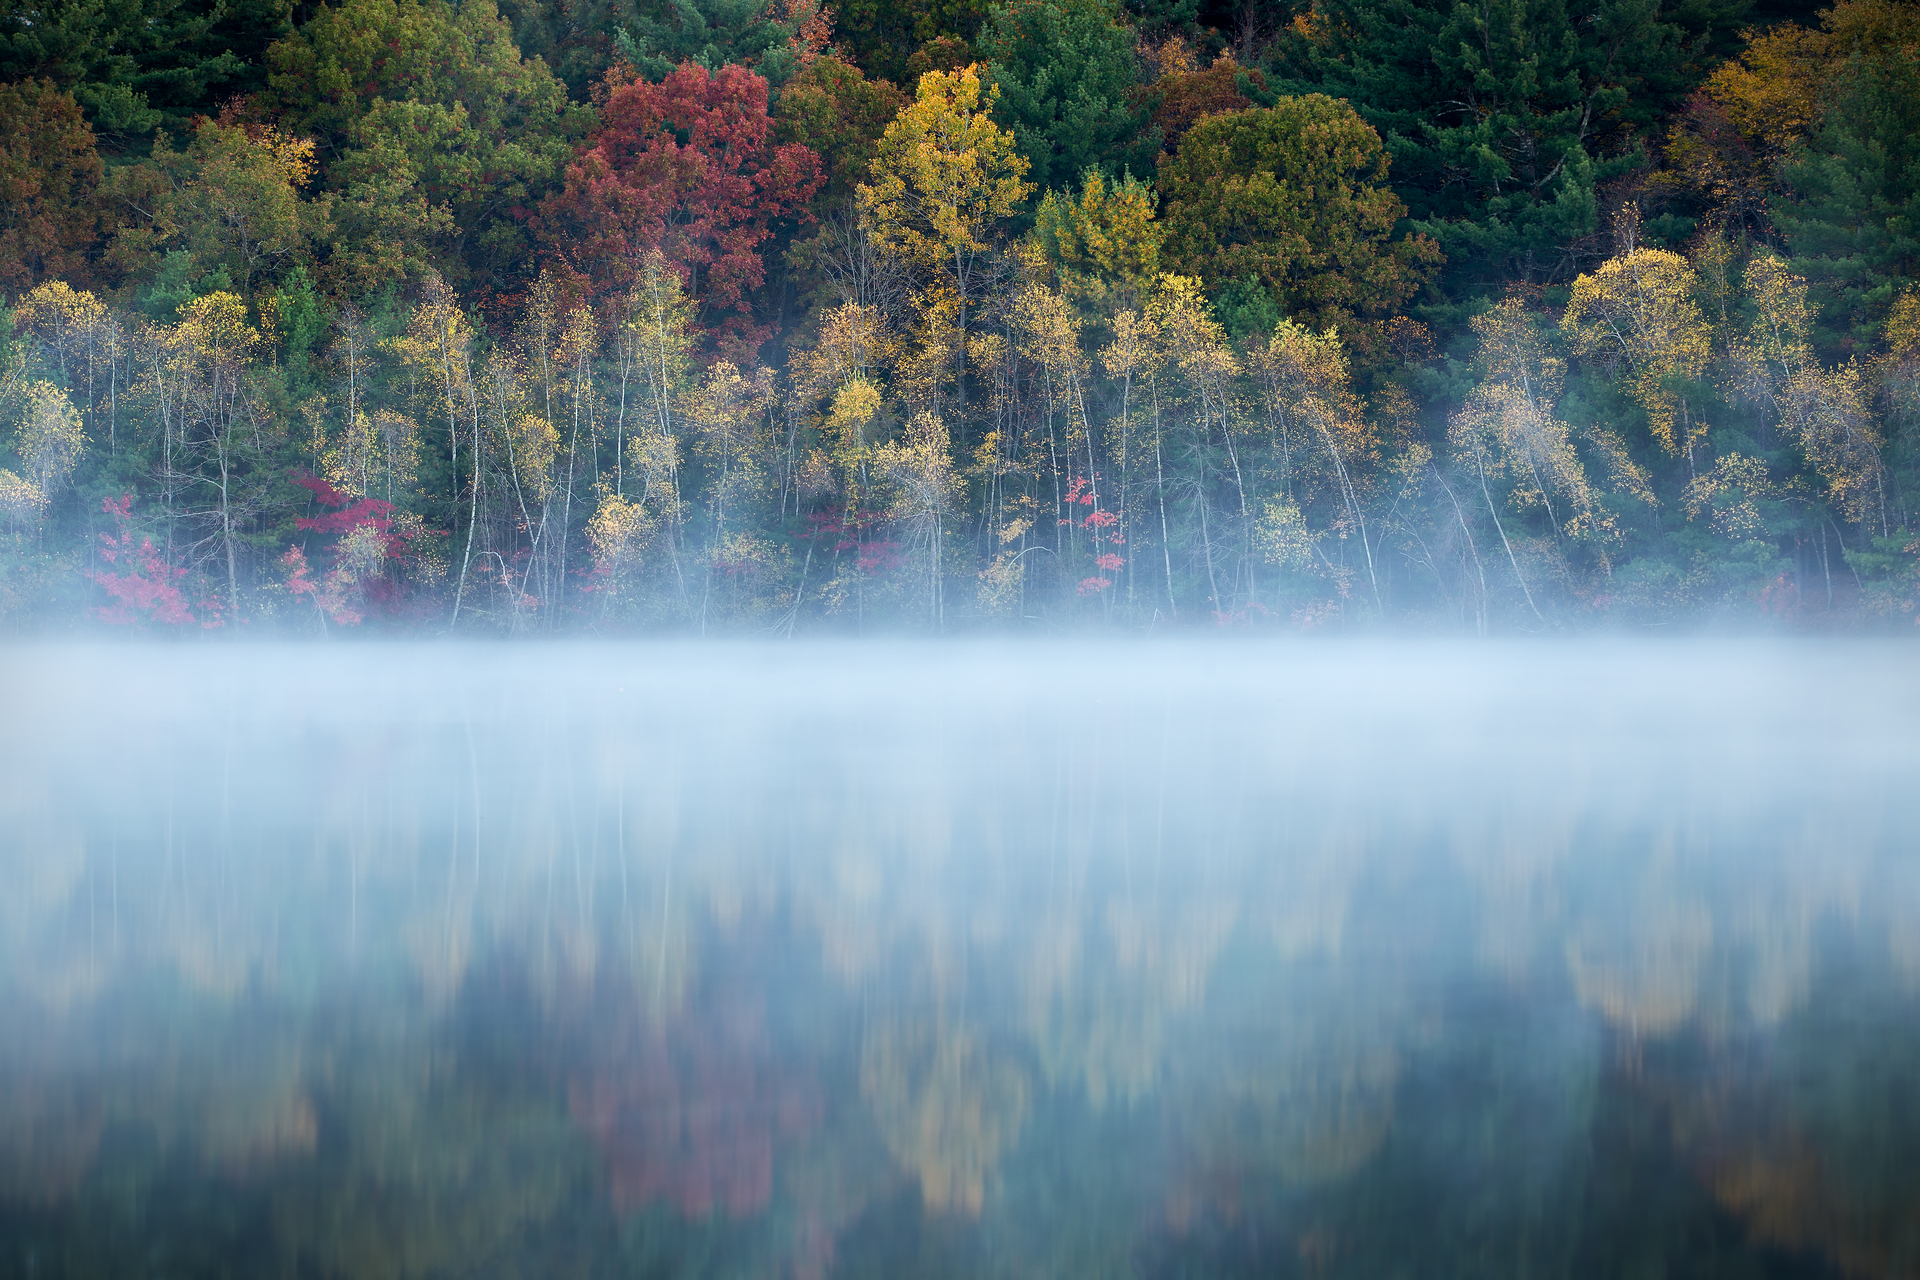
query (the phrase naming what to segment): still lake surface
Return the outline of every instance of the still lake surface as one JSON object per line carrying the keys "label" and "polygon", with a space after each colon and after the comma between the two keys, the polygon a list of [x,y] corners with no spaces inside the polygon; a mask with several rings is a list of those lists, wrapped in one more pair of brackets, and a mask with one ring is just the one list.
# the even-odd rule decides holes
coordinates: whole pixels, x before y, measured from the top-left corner
{"label": "still lake surface", "polygon": [[12,647],[0,664],[0,1276],[41,1277],[1755,1277],[1920,1275],[1920,656],[1909,643],[1252,644]]}

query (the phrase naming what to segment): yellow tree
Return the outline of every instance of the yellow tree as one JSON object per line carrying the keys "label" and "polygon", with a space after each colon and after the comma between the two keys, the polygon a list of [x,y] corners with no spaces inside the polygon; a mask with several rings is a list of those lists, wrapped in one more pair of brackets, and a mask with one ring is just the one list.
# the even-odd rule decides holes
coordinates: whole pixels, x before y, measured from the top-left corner
{"label": "yellow tree", "polygon": [[[1118,415],[1111,424],[1111,447],[1122,469],[1119,490],[1119,536],[1129,546],[1134,540],[1131,499],[1136,455],[1145,449],[1136,443],[1136,406],[1144,391],[1153,428],[1155,474],[1163,565],[1170,610],[1177,619],[1177,609],[1173,603],[1171,556],[1164,490],[1164,464],[1159,431],[1156,386],[1163,353],[1154,321],[1131,308],[1115,314],[1112,323],[1113,340],[1100,352],[1100,364],[1119,391]],[[1134,578],[1129,570],[1128,590],[1131,601]]]}
{"label": "yellow tree", "polygon": [[27,478],[49,501],[67,481],[83,456],[88,440],[79,416],[63,389],[50,382],[36,380],[24,389],[20,428],[15,443],[15,451],[27,472]]}
{"label": "yellow tree", "polygon": [[1030,1084],[1018,1064],[989,1048],[978,1035],[943,1018],[933,1024],[879,1025],[867,1034],[861,1051],[860,1090],[890,1155],[919,1180],[925,1208],[932,1213],[950,1212],[978,1218],[983,1208],[987,1183],[1003,1155],[1017,1140],[1028,1116]]}
{"label": "yellow tree", "polygon": [[1890,532],[1881,436],[1868,408],[1869,392],[1866,375],[1855,361],[1831,370],[1820,367],[1811,347],[1812,312],[1808,304],[1806,280],[1789,272],[1784,262],[1771,254],[1759,254],[1748,264],[1744,282],[1755,312],[1746,337],[1733,345],[1733,360],[1740,391],[1753,401],[1772,407],[1783,430],[1795,441],[1828,484],[1829,493],[1849,521],[1864,525],[1877,514],[1882,536]]}
{"label": "yellow tree", "polygon": [[[271,455],[278,420],[257,395],[250,372],[261,343],[260,334],[247,323],[245,303],[235,294],[217,291],[182,305],[178,324],[146,333],[138,348],[143,371],[140,389],[158,416],[162,434],[160,464],[164,503],[170,516],[183,515],[205,532],[188,548],[194,560],[224,558],[230,611],[239,615],[239,561],[246,527],[265,508],[276,471]],[[183,512],[177,504],[184,498],[189,506]]]}
{"label": "yellow tree", "polygon": [[1094,462],[1092,435],[1086,413],[1085,364],[1081,349],[1079,324],[1065,298],[1037,281],[1031,281],[1015,295],[1012,317],[1016,350],[1035,368],[1040,386],[1056,517],[1060,525],[1070,525],[1063,508],[1065,479],[1084,458],[1085,476],[1082,483],[1096,510],[1102,509],[1099,481]]}
{"label": "yellow tree", "polygon": [[[569,298],[551,274],[543,271],[530,291],[516,337],[512,374],[525,376],[537,427],[522,415],[494,412],[505,453],[506,475],[528,543],[518,596],[548,605],[547,619],[558,622],[553,607],[562,591],[574,527],[572,519],[583,455],[590,458],[598,435],[599,407],[593,374],[599,334],[591,311],[576,298]],[[510,373],[506,362],[490,358],[495,384]]]}
{"label": "yellow tree", "polygon": [[1129,174],[1119,181],[1109,181],[1098,169],[1090,169],[1084,176],[1079,196],[1048,191],[1043,197],[1036,216],[1035,238],[1050,265],[1059,271],[1072,290],[1098,302],[1106,292],[1117,288],[1130,306],[1138,306],[1158,274],[1165,229],[1155,220],[1157,200],[1152,187]]}
{"label": "yellow tree", "polygon": [[893,493],[888,515],[906,536],[911,551],[924,552],[928,590],[929,622],[938,629],[943,623],[942,573],[945,515],[964,488],[952,465],[949,433],[941,419],[924,411],[911,418],[901,438],[880,446],[874,453],[874,470],[889,483]]}
{"label": "yellow tree", "polygon": [[[1284,318],[1264,345],[1253,348],[1250,364],[1261,391],[1267,419],[1288,470],[1293,470],[1295,452],[1320,451],[1335,480],[1345,512],[1345,524],[1358,535],[1376,608],[1382,607],[1377,571],[1361,493],[1362,471],[1377,456],[1377,443],[1359,398],[1353,393],[1346,351],[1333,328],[1320,335]],[[1276,525],[1284,526],[1298,519],[1297,507],[1290,518],[1282,506]]]}
{"label": "yellow tree", "polygon": [[983,258],[992,248],[1001,222],[1016,211],[1033,188],[1023,180],[1028,168],[1012,137],[990,119],[998,90],[982,87],[977,66],[950,72],[928,72],[920,80],[916,99],[888,125],[870,167],[872,182],[857,189],[858,208],[884,244],[946,276],[959,301],[959,328],[965,332],[967,304],[976,291]]}
{"label": "yellow tree", "polygon": [[[617,380],[615,496],[622,501],[610,506],[603,527],[627,530],[618,543],[627,548],[644,548],[660,535],[672,563],[682,603],[687,603],[686,583],[679,558],[677,532],[685,517],[680,488],[680,405],[691,383],[693,315],[681,282],[657,248],[647,253],[624,300],[624,313],[614,338]],[[637,559],[622,562],[636,569]]]}
{"label": "yellow tree", "polygon": [[[551,561],[549,532],[556,485],[556,460],[561,454],[559,433],[544,410],[551,408],[551,398],[543,395],[537,372],[530,378],[522,328],[521,350],[503,345],[490,350],[474,389],[477,400],[484,405],[499,488],[509,506],[509,520],[519,534],[528,538],[524,556],[519,555],[521,580],[514,584],[505,557],[487,546],[482,549],[482,562],[493,559],[493,572],[482,577],[500,584],[508,603],[512,627],[517,631],[527,625],[541,598],[530,593],[534,589],[547,593]],[[532,580],[540,572],[540,583]]]}
{"label": "yellow tree", "polygon": [[52,382],[37,380],[22,388],[20,425],[12,448],[26,474],[22,477],[9,470],[0,470],[0,512],[23,531],[36,525],[58,490],[63,487],[84,453],[88,440],[79,417],[64,391]]}
{"label": "yellow tree", "polygon": [[772,435],[770,410],[774,400],[773,371],[762,367],[747,377],[731,362],[719,361],[710,369],[695,392],[687,399],[686,416],[694,431],[694,449],[709,473],[706,493],[713,521],[706,556],[706,575],[699,615],[702,631],[706,627],[713,596],[715,572],[723,563],[741,567],[759,563],[764,550],[750,534],[729,537],[728,518],[762,491],[766,477],[765,458],[770,451]]}
{"label": "yellow tree", "polygon": [[1685,453],[1692,474],[1697,443],[1704,437],[1706,424],[1693,420],[1686,395],[1672,386],[1676,380],[1700,378],[1712,356],[1711,330],[1694,299],[1698,281],[1693,267],[1681,256],[1663,250],[1636,248],[1577,278],[1560,326],[1572,337],[1576,351],[1609,366],[1616,378],[1624,369],[1628,394],[1646,411],[1652,432],[1669,454]]}
{"label": "yellow tree", "polygon": [[1247,550],[1251,550],[1252,527],[1246,469],[1242,464],[1242,444],[1234,431],[1242,409],[1239,392],[1242,369],[1196,278],[1164,274],[1159,277],[1148,313],[1162,344],[1164,367],[1176,375],[1193,432],[1189,450],[1198,464],[1195,506],[1199,517],[1203,556],[1214,610],[1225,614],[1229,603],[1219,585],[1217,570],[1220,554],[1216,549],[1205,484],[1206,471],[1216,468],[1231,473]]}
{"label": "yellow tree", "polygon": [[1908,427],[1920,418],[1920,291],[1910,290],[1899,296],[1891,310],[1884,331],[1889,351],[1881,363],[1881,392],[1889,418],[1896,430]]}
{"label": "yellow tree", "polygon": [[117,411],[122,382],[121,365],[126,355],[125,330],[105,304],[88,292],[74,290],[63,281],[48,281],[21,298],[14,311],[15,328],[30,338],[42,365],[57,372],[70,388],[85,399],[79,409],[90,415],[96,432],[100,426],[98,413],[104,402],[109,450],[117,453]]}
{"label": "yellow tree", "polygon": [[457,624],[473,552],[481,484],[480,456],[482,419],[473,371],[471,326],[453,290],[437,272],[430,272],[399,348],[408,364],[426,378],[437,414],[444,413],[448,431],[450,471],[457,481],[460,474],[460,437],[463,430],[468,430],[471,478],[468,530],[451,621]]}
{"label": "yellow tree", "polygon": [[[843,506],[849,517],[857,509],[870,436],[882,420],[884,373],[899,361],[899,345],[879,308],[848,302],[828,312],[821,322],[818,341],[812,348],[796,354],[788,365],[795,395],[805,407],[828,403],[824,424],[828,430],[832,458],[817,453],[805,463],[806,472],[824,476],[839,468]],[[795,460],[789,457],[788,472],[795,472]]]}
{"label": "yellow tree", "polygon": [[[1472,470],[1530,611],[1543,621],[1492,491],[1496,480],[1510,485],[1506,503],[1519,510],[1543,508],[1556,536],[1603,543],[1616,533],[1611,515],[1604,511],[1575,448],[1572,430],[1555,412],[1564,372],[1560,361],[1552,356],[1534,317],[1519,298],[1510,297],[1472,322],[1480,344],[1476,361],[1482,380],[1449,423],[1449,441],[1456,456]],[[1600,434],[1597,444],[1615,473],[1615,482],[1650,500],[1643,478],[1614,440]]]}

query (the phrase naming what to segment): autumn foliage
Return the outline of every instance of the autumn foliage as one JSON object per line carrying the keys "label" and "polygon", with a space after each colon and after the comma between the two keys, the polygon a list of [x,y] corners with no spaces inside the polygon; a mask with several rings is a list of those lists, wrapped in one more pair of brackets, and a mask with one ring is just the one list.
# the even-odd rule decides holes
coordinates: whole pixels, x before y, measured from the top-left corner
{"label": "autumn foliage", "polygon": [[768,324],[755,320],[750,296],[766,279],[761,249],[778,221],[805,218],[807,202],[822,180],[819,156],[803,143],[773,144],[765,79],[733,64],[715,73],[689,61],[655,85],[616,67],[601,87],[601,120],[588,146],[567,169],[564,187],[543,209],[540,222],[545,236],[577,270],[608,288],[623,288],[634,279],[636,265],[649,250],[660,250],[675,267],[724,351],[750,354],[771,333]]}
{"label": "autumn foliage", "polygon": [[1757,626],[1912,625],[1920,615],[1920,378],[1913,355],[1920,242],[1920,12],[1911,0],[1844,0],[1813,18],[1743,28],[1728,11],[1584,0],[1567,9],[1356,0],[1198,12],[1108,0],[911,0],[902,6],[680,0],[667,12],[444,0],[363,0],[205,21],[160,0],[45,11],[0,44],[0,617],[37,626],[100,607],[99,563],[100,499],[119,494],[164,561],[139,579],[221,602],[222,618],[321,632],[434,625],[518,635],[578,630],[1092,625],[1580,627],[1727,615]]}

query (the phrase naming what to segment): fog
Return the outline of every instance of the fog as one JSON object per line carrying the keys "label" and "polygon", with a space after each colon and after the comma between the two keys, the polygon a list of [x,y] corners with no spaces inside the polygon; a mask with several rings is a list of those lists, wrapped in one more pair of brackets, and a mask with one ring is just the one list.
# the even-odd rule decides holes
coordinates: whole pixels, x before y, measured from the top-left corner
{"label": "fog", "polygon": [[17,647],[0,656],[0,1274],[202,1274],[239,1258],[252,1275],[1071,1275],[1686,1274],[1710,1254],[1725,1275],[1911,1275],[1920,1264],[1920,1177],[1909,1161],[1920,1078],[1920,687],[1907,644],[1691,641],[1663,643],[1029,644]]}

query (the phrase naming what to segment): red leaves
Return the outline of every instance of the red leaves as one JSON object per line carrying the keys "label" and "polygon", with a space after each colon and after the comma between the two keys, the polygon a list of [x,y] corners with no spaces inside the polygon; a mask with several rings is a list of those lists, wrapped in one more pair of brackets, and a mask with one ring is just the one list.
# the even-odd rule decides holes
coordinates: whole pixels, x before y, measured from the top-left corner
{"label": "red leaves", "polygon": [[304,553],[299,547],[290,547],[280,560],[287,573],[287,588],[293,595],[310,597],[313,604],[327,619],[338,625],[355,625],[363,620],[363,615],[349,604],[349,596],[356,583],[352,576],[337,566],[316,582],[308,576],[309,570]]}
{"label": "red leaves", "polygon": [[808,540],[834,539],[832,549],[836,552],[856,550],[859,570],[868,575],[885,574],[898,568],[905,560],[898,541],[878,539],[869,540],[863,536],[884,520],[884,513],[872,510],[857,509],[847,513],[816,512],[807,517],[810,528],[795,535]]}
{"label": "red leaves", "polygon": [[649,249],[662,251],[707,313],[717,318],[718,353],[725,358],[750,358],[770,332],[769,326],[752,324],[748,294],[765,282],[760,248],[778,217],[805,217],[805,205],[822,181],[818,156],[805,145],[770,146],[766,80],[731,63],[715,73],[688,61],[657,85],[635,78],[631,70],[616,68],[602,85],[601,126],[568,169],[565,190],[548,201],[538,222],[542,233],[603,291],[623,286]]}
{"label": "red leaves", "polygon": [[384,556],[404,562],[411,552],[408,539],[394,529],[394,505],[386,500],[367,498],[354,501],[323,479],[308,472],[295,470],[289,473],[293,483],[312,492],[319,503],[345,509],[313,517],[296,517],[294,524],[298,530],[323,533],[348,534],[361,527],[370,527],[382,536]]}
{"label": "red leaves", "polygon": [[864,543],[860,548],[858,561],[861,572],[869,575],[886,573],[898,568],[903,561],[898,542],[891,539]]}
{"label": "red leaves", "polygon": [[832,549],[837,552],[861,546],[861,535],[880,521],[884,513],[872,510],[857,509],[849,513],[815,512],[806,517],[810,528],[796,536],[809,540],[818,540],[830,537],[835,539]]}
{"label": "red leaves", "polygon": [[[101,534],[99,553],[103,560],[126,570],[122,573],[101,571],[88,574],[89,579],[108,593],[117,603],[94,610],[98,620],[114,626],[143,626],[149,622],[181,627],[196,620],[177,583],[188,575],[185,568],[173,566],[147,535],[136,542],[130,528],[131,492],[118,499],[102,499],[102,511],[116,519],[118,535]],[[202,627],[211,628],[222,625],[216,615],[202,621]]]}
{"label": "red leaves", "polygon": [[[1121,519],[1117,513],[1098,509],[1097,475],[1092,477],[1072,476],[1064,498],[1065,504],[1092,506],[1097,508],[1076,519],[1060,519],[1057,524],[1078,527],[1087,533],[1094,544],[1124,545],[1126,536],[1117,529]],[[1121,556],[1109,550],[1096,556],[1094,563],[1102,572],[1111,573],[1122,569],[1127,561]],[[1078,585],[1078,593],[1083,596],[1096,594],[1110,588],[1112,581],[1104,576],[1084,578]]]}
{"label": "red leaves", "polygon": [[295,470],[290,473],[293,483],[312,492],[318,501],[325,505],[339,507],[347,506],[350,500],[322,478],[301,470]]}

